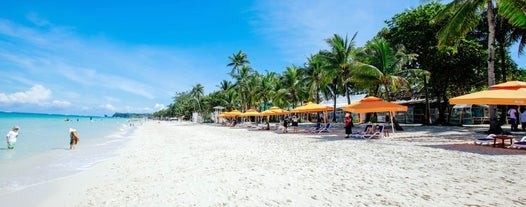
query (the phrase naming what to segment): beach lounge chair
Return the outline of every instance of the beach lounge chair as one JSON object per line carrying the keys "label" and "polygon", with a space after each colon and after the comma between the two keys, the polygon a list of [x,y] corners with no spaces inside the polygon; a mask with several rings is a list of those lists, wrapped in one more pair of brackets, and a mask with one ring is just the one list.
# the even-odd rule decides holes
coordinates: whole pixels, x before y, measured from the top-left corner
{"label": "beach lounge chair", "polygon": [[384,131],[383,133],[384,127],[383,125],[375,125],[379,127],[378,129],[374,129],[375,132],[372,134],[364,134],[363,137],[365,139],[379,138],[383,138],[384,136]]}
{"label": "beach lounge chair", "polygon": [[316,126],[310,127],[304,130],[306,131],[303,132],[308,133],[313,133],[315,132],[313,131],[320,130],[321,126],[321,124],[322,123],[318,122],[317,121]]}
{"label": "beach lounge chair", "polygon": [[492,145],[494,142],[494,137],[497,135],[493,134],[489,134],[486,138],[479,138],[474,141],[475,144],[478,145]]}
{"label": "beach lounge chair", "polygon": [[373,127],[373,125],[371,124],[369,124],[365,126],[364,130],[356,133],[351,134],[350,137],[357,138],[363,138],[363,135],[365,135],[369,129]]}
{"label": "beach lounge chair", "polygon": [[518,142],[514,142],[516,143],[511,144],[510,148],[515,148],[519,149],[522,148],[526,148],[526,136],[525,136]]}
{"label": "beach lounge chair", "polygon": [[318,130],[313,131],[312,133],[319,133],[326,132],[330,132],[331,124],[332,123],[327,123],[325,127],[323,127]]}

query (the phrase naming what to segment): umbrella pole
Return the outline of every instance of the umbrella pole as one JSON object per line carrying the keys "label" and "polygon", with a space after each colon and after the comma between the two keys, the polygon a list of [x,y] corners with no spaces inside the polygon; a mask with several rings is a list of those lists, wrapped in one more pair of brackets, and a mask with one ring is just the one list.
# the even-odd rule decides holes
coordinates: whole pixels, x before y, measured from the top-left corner
{"label": "umbrella pole", "polygon": [[393,113],[392,112],[388,112],[390,113],[390,119],[392,128],[392,132],[395,133],[394,124],[393,117]]}

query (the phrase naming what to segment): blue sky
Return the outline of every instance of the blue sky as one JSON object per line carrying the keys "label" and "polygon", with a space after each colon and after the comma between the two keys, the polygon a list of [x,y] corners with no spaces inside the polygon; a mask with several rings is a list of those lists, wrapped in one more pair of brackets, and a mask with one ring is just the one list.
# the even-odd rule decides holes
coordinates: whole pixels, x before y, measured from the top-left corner
{"label": "blue sky", "polygon": [[[219,89],[217,85],[223,80],[230,80],[228,62],[228,57],[240,50],[247,53],[252,67],[260,72],[269,71],[283,72],[286,66],[303,64],[309,55],[328,47],[323,40],[336,34],[352,36],[357,31],[357,46],[362,46],[376,34],[385,25],[384,21],[396,14],[419,5],[421,0],[394,1],[390,0],[360,1],[336,0],[289,0],[234,0],[212,1],[90,1],[83,3],[75,1],[9,1],[2,1],[0,11],[0,111],[13,111],[91,115],[111,115],[115,112],[130,112],[147,113],[156,111],[171,103],[176,92],[187,91],[200,82],[205,88],[205,94]],[[525,61],[521,60],[520,66],[526,67]]]}

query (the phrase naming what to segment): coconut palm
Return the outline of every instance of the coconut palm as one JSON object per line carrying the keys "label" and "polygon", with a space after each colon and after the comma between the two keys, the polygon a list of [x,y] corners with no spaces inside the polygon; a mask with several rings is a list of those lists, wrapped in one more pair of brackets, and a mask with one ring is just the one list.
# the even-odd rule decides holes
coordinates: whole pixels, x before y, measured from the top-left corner
{"label": "coconut palm", "polygon": [[[401,45],[393,49],[389,43],[384,38],[376,38],[366,44],[366,52],[370,64],[366,64],[360,63],[355,69],[355,76],[350,80],[363,84],[374,84],[375,90],[379,90],[382,86],[386,100],[390,102],[391,96],[390,92],[397,89],[400,85],[407,85],[407,81],[404,76],[402,76],[405,71],[404,68],[410,61],[416,58],[416,54],[405,54],[404,48]],[[415,70],[421,71],[420,69],[410,69]]]}
{"label": "coconut palm", "polygon": [[[509,18],[511,24],[520,26],[524,26],[524,11],[526,11],[524,1],[510,0],[454,0],[447,4],[444,10],[437,15],[437,20],[443,20],[447,19],[446,23],[439,33],[439,47],[444,48],[445,46],[454,42],[457,46],[459,42],[468,32],[473,30],[478,23],[480,23],[479,19],[481,12],[486,12],[486,20],[488,24],[488,60],[488,86],[492,86],[496,83],[495,76],[495,37],[496,31],[495,10],[495,6],[499,7],[501,4],[504,8],[498,14]],[[490,108],[490,117],[492,120],[496,120],[496,114],[493,105]]]}
{"label": "coconut palm", "polygon": [[308,62],[305,69],[305,73],[303,82],[307,85],[310,94],[317,104],[321,102],[320,93],[321,89],[327,81],[325,80],[327,76],[323,76],[323,69],[324,65],[323,56],[321,52],[315,55],[311,55],[308,59]]}
{"label": "coconut palm", "polygon": [[238,73],[233,73],[229,74],[236,80],[236,82],[234,86],[235,90],[237,90],[239,98],[240,106],[242,107],[241,110],[243,110],[247,109],[246,104],[246,99],[248,95],[248,84],[249,78],[253,73],[254,71],[250,66],[244,65],[238,70]]}
{"label": "coconut palm", "polygon": [[355,33],[349,42],[347,37],[343,38],[339,35],[335,34],[332,38],[327,39],[326,41],[331,48],[330,53],[328,53],[327,60],[330,67],[334,68],[338,71],[340,79],[336,82],[343,87],[343,89],[349,105],[350,103],[350,90],[349,82],[345,82],[351,75],[351,70],[354,63],[354,56],[353,56],[355,48],[354,43],[357,33]]}
{"label": "coconut palm", "polygon": [[227,64],[227,66],[231,66],[233,67],[231,71],[231,73],[238,73],[238,72],[241,67],[250,63],[248,59],[248,55],[242,51],[240,49],[237,54],[233,54],[233,55],[228,57],[229,60],[230,58],[231,63]]}
{"label": "coconut palm", "polygon": [[288,97],[293,108],[295,108],[300,100],[301,100],[299,95],[301,94],[302,87],[301,80],[299,74],[299,68],[296,66],[286,66],[286,71],[282,74],[281,78],[284,88],[280,89],[283,91],[281,92],[286,91],[288,95]]}
{"label": "coconut palm", "polygon": [[259,93],[260,90],[261,92],[261,80],[264,78],[259,73],[255,72],[247,77],[246,83],[245,88],[246,86],[245,92],[245,96],[246,108],[247,110],[251,108],[259,109],[259,104],[257,103],[261,103],[262,99],[262,98]]}
{"label": "coconut palm", "polygon": [[231,81],[225,80],[223,80],[223,82],[222,80],[218,86],[221,91],[226,91],[231,90],[234,86],[234,85]]}
{"label": "coconut palm", "polygon": [[[276,83],[278,80],[275,72],[267,72],[260,80],[260,86],[259,90],[256,91],[256,95],[261,98],[264,107],[266,107],[271,99],[271,97],[273,97],[275,93],[275,89]],[[262,108],[261,111],[267,110],[266,109],[266,108]]]}
{"label": "coconut palm", "polygon": [[509,19],[510,23],[520,28],[526,29],[526,1],[522,0],[523,1],[515,1],[511,0],[503,1],[501,0],[499,5],[499,9],[502,11],[502,15]]}
{"label": "coconut palm", "polygon": [[190,94],[197,102],[198,107],[198,111],[201,112],[202,110],[200,102],[201,98],[204,94],[204,87],[200,84],[196,84],[191,90]]}

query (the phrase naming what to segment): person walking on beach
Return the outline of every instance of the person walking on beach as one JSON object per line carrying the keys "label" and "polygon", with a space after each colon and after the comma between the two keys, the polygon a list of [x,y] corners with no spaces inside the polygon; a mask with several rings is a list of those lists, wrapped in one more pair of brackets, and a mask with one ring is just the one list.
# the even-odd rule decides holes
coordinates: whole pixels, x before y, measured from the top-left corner
{"label": "person walking on beach", "polygon": [[345,132],[346,135],[345,138],[349,138],[349,135],[352,134],[352,129],[353,125],[352,118],[349,113],[346,113],[344,120],[344,124]]}
{"label": "person walking on beach", "polygon": [[296,133],[298,132],[298,128],[299,122],[297,117],[295,116],[292,117],[291,125],[293,128],[293,132]]}
{"label": "person walking on beach", "polygon": [[19,128],[18,126],[14,126],[11,131],[10,130],[6,136],[7,144],[7,148],[10,150],[14,149],[15,144],[17,140]]}
{"label": "person walking on beach", "polygon": [[286,133],[288,132],[289,119],[290,118],[286,117],[284,119],[283,125],[284,127],[283,132]]}
{"label": "person walking on beach", "polygon": [[517,111],[513,105],[507,112],[509,117],[508,118],[509,123],[511,126],[511,131],[517,131],[518,129]]}
{"label": "person walking on beach", "polygon": [[78,143],[80,139],[77,133],[76,129],[70,128],[70,150],[75,149],[75,148]]}

